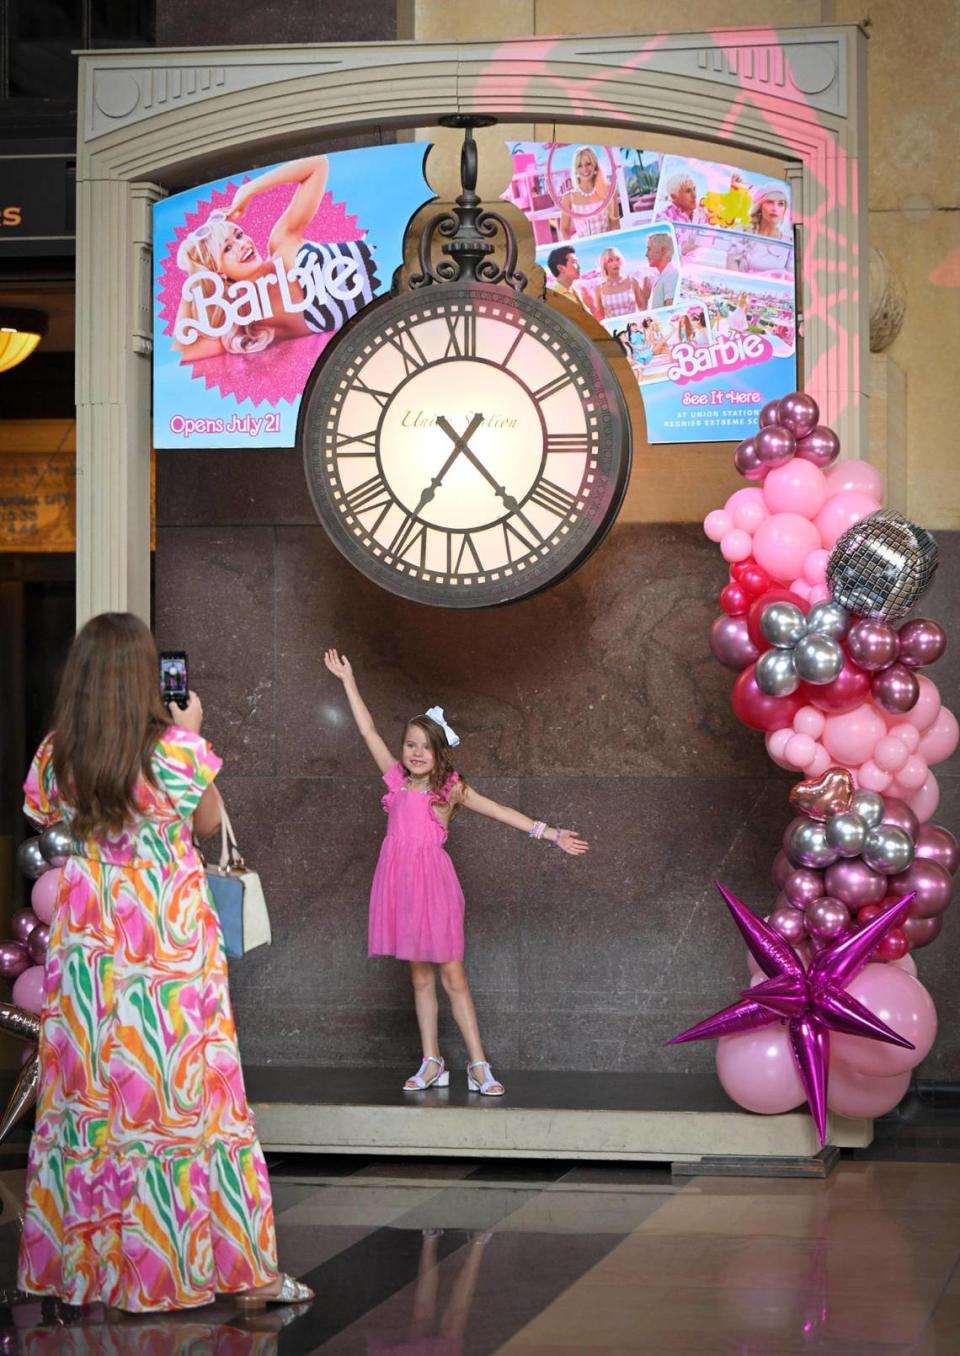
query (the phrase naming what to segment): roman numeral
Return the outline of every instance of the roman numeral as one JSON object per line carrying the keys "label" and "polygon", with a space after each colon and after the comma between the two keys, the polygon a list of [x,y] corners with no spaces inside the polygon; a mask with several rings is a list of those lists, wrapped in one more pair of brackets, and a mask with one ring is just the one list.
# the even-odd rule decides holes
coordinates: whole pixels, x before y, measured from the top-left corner
{"label": "roman numeral", "polygon": [[397,531],[388,549],[389,553],[399,558],[403,558],[413,550],[419,547],[420,561],[420,568],[425,568],[427,547],[427,528],[412,515],[408,514]]}
{"label": "roman numeral", "polygon": [[462,568],[465,555],[468,553],[472,559],[476,573],[482,573],[484,568],[470,534],[465,532],[455,562],[453,560],[453,533],[448,533],[447,540],[447,574],[459,574],[464,572]]}
{"label": "roman numeral", "polygon": [[[338,457],[368,457],[374,455],[376,450],[376,429],[367,433],[359,434],[347,434],[337,431],[334,451]],[[343,448],[353,445],[366,448],[370,451],[364,451],[344,452]]]}
{"label": "roman numeral", "polygon": [[535,401],[543,401],[558,393],[571,383],[573,379],[569,373],[562,373],[532,393]]}
{"label": "roman numeral", "polygon": [[504,358],[501,365],[505,370],[508,369],[511,360],[517,348],[527,331],[520,329],[517,333],[515,338],[510,348]]}
{"label": "roman numeral", "polygon": [[575,496],[571,494],[565,489],[544,477],[537,484],[529,497],[529,501],[547,510],[558,517],[564,517],[574,509],[576,502]]}
{"label": "roman numeral", "polygon": [[427,358],[411,331],[402,331],[397,335],[390,338],[389,343],[400,355],[404,363],[405,377],[417,372],[427,365]]}
{"label": "roman numeral", "polygon": [[447,347],[444,354],[444,358],[469,358],[476,355],[476,316],[472,313],[466,313],[460,316],[445,316],[448,333]]}
{"label": "roman numeral", "polygon": [[368,386],[359,375],[352,380],[352,390],[371,397],[383,408],[388,404],[392,397],[392,393],[379,390]]}
{"label": "roman numeral", "polygon": [[[532,534],[529,538],[515,526],[513,520],[505,520],[502,524],[505,548],[510,562],[537,549],[538,544],[542,543],[543,538],[521,514],[515,515]],[[519,543],[521,548],[516,558],[513,553],[513,546],[515,541]]]}
{"label": "roman numeral", "polygon": [[587,455],[589,451],[589,439],[587,433],[566,435],[560,434],[548,434],[546,441],[546,451],[548,455],[554,453]]}
{"label": "roman numeral", "polygon": [[344,493],[348,504],[354,515],[379,511],[379,515],[368,531],[374,534],[393,504],[394,500],[382,476],[377,474]]}

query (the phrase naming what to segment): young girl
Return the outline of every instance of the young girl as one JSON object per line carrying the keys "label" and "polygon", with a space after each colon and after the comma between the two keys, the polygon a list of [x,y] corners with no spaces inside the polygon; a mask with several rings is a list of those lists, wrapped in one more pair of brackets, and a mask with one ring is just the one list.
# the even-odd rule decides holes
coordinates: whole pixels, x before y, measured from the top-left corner
{"label": "young girl", "polygon": [[476,1014],[464,968],[463,895],[453,864],[443,848],[452,814],[461,806],[548,841],[570,855],[581,855],[589,847],[573,830],[553,828],[480,795],[463,781],[454,768],[449,753],[460,741],[445,722],[439,706],[407,721],[399,760],[390,753],[360,695],[349,661],[331,649],[324,654],[325,665],[343,684],[354,720],[389,789],[381,801],[389,819],[371,890],[368,955],[391,955],[409,962],[423,1057],[419,1071],[402,1085],[407,1092],[448,1085],[449,1074],[438,1051],[438,1012],[434,966],[439,964],[441,979],[468,1052],[468,1089],[489,1096],[502,1096],[505,1088],[493,1076],[480,1039]]}

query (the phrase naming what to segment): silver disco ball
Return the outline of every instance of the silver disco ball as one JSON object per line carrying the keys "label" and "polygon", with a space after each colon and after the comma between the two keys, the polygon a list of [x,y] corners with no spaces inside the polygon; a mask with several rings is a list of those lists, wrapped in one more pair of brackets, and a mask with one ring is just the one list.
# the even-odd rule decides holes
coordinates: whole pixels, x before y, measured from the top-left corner
{"label": "silver disco ball", "polygon": [[931,583],[938,564],[938,548],[932,535],[895,511],[886,509],[875,512],[849,528],[839,537],[829,557],[826,577],[834,600],[856,615],[881,620],[898,619],[910,611]]}

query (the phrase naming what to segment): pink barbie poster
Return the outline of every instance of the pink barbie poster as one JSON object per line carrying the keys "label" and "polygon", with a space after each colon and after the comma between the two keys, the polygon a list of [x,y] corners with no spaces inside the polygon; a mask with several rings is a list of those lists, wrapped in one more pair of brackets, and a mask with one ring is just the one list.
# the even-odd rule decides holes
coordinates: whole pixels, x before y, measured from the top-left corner
{"label": "pink barbie poster", "polygon": [[737,441],[755,431],[761,406],[796,387],[795,255],[790,190],[786,181],[719,163],[610,145],[509,142],[515,172],[505,198],[526,214],[535,235],[537,260],[545,270],[548,292],[582,308],[618,340],[642,392],[650,442]]}
{"label": "pink barbie poster", "polygon": [[434,195],[422,174],[427,143],[408,143],[311,156],[228,177],[163,200],[154,207],[154,443],[156,447],[292,447],[295,443],[299,404],[309,376],[330,339],[363,307],[390,288],[394,271],[402,262],[402,243],[411,215]]}

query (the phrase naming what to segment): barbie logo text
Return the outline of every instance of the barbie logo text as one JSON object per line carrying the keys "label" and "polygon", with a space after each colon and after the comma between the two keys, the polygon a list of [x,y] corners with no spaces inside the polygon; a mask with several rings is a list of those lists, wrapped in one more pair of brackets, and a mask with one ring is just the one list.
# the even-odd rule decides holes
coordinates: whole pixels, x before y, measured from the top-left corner
{"label": "barbie logo text", "polygon": [[[271,268],[255,279],[228,282],[218,273],[204,269],[192,273],[183,284],[182,299],[189,304],[193,314],[180,314],[174,328],[175,339],[182,344],[191,344],[201,336],[220,337],[236,329],[267,321],[274,317],[275,309],[285,313],[309,312],[314,316],[325,308],[339,319],[338,304],[350,303],[368,287],[367,275],[358,259],[348,254],[339,254],[315,260],[310,267],[286,270],[278,256],[270,260]],[[303,295],[296,298],[288,285],[292,282]]]}
{"label": "barbie logo text", "polygon": [[696,347],[688,342],[676,345],[670,350],[674,363],[668,371],[669,380],[681,384],[695,380],[704,374],[717,371],[733,371],[743,367],[768,360],[773,354],[773,346],[767,338],[753,334],[720,337],[714,344],[707,347]]}

